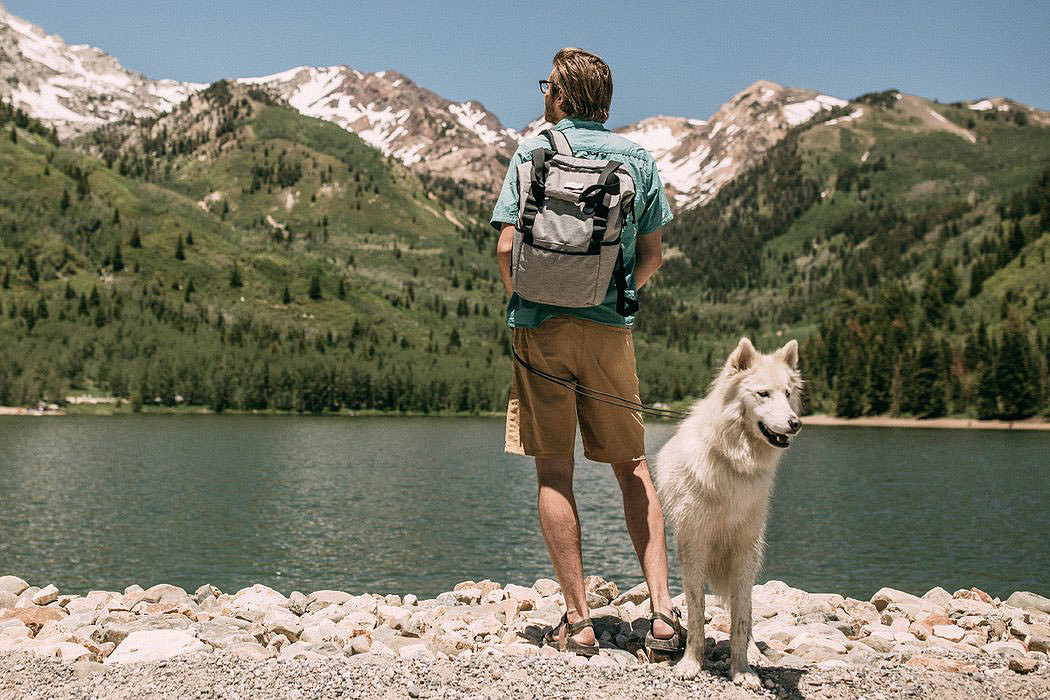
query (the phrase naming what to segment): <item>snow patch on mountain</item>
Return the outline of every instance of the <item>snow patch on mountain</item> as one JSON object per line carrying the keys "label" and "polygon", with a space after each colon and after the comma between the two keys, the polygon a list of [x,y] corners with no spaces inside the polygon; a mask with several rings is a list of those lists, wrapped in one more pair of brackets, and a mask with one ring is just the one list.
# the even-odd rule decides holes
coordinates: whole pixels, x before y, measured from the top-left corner
{"label": "snow patch on mountain", "polygon": [[822,94],[810,99],[796,103],[784,105],[782,109],[784,116],[789,124],[794,126],[805,122],[818,112],[825,109],[846,106],[848,101]]}
{"label": "snow patch on mountain", "polygon": [[82,133],[102,124],[130,116],[153,116],[169,110],[206,85],[170,80],[152,80],[122,67],[118,61],[101,50],[86,44],[68,44],[57,34],[49,35],[36,25],[10,14],[0,4],[0,54],[7,57],[0,65],[0,97],[37,118],[53,124],[61,137]]}

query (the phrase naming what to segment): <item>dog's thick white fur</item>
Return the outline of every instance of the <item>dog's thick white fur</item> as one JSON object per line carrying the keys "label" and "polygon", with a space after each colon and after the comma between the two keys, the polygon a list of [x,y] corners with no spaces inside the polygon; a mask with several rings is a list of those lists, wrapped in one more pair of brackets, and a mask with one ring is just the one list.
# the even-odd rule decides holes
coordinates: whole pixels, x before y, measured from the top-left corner
{"label": "dog's thick white fur", "polygon": [[794,339],[770,355],[760,354],[746,337],[741,339],[713,383],[707,396],[697,402],[658,454],[653,468],[657,492],[676,539],[688,609],[687,641],[685,653],[674,669],[680,678],[693,678],[701,671],[704,652],[704,601],[705,584],[729,602],[731,614],[730,673],[733,682],[757,688],[760,681],[748,664],[748,656],[757,657],[758,650],[751,641],[752,616],[751,589],[761,564],[770,493],[779,459],[802,424],[799,419],[801,379],[798,369],[798,345]]}

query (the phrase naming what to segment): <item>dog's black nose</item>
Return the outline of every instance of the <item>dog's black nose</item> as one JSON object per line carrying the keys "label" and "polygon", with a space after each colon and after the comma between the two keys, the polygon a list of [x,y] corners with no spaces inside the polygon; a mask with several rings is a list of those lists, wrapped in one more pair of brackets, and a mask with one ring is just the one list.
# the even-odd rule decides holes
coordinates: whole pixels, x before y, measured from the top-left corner
{"label": "dog's black nose", "polygon": [[789,427],[791,431],[796,432],[799,430],[802,424],[798,418],[791,418],[788,422]]}

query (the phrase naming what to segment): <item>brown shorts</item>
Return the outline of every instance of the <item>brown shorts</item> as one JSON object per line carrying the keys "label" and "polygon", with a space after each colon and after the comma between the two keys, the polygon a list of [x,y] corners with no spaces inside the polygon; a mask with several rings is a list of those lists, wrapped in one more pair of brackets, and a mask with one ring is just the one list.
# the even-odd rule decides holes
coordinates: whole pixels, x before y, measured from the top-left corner
{"label": "brown shorts", "polygon": [[[509,453],[543,457],[573,457],[576,425],[578,419],[586,458],[597,462],[622,463],[644,458],[644,425],[641,413],[580,396],[572,390],[535,374],[515,361],[506,422],[505,449]],[[568,316],[556,316],[543,321],[538,328],[513,328],[513,348],[532,367],[592,389],[637,402],[639,398],[632,330],[628,327],[619,327]]]}

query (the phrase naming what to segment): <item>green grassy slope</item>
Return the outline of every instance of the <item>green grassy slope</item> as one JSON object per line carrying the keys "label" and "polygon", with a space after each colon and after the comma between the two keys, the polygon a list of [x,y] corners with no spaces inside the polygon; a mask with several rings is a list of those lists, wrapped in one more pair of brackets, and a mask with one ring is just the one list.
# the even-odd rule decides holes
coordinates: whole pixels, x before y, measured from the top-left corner
{"label": "green grassy slope", "polygon": [[[0,147],[0,273],[6,281],[0,289],[0,404],[24,404],[86,391],[132,396],[137,404],[189,402],[220,408],[302,410],[366,409],[426,411],[503,410],[509,383],[508,333],[504,320],[505,295],[498,280],[492,232],[465,202],[439,200],[410,172],[338,126],[301,115],[258,92],[218,83],[168,116],[105,129],[67,148],[6,121]],[[699,358],[658,343],[642,352],[654,369],[669,364],[698,375]],[[684,396],[684,387],[660,376],[660,386]]]}
{"label": "green grassy slope", "polygon": [[[800,127],[770,152],[767,162],[728,185],[710,205],[681,215],[664,238],[684,252],[669,265],[653,293],[685,300],[657,322],[684,335],[724,327],[733,320],[767,347],[790,335],[811,341],[802,349],[810,380],[810,407],[850,415],[891,411],[926,415],[961,414],[1018,417],[1046,410],[1046,338],[1050,328],[1050,276],[1045,253],[1050,240],[1050,128],[1007,111],[975,116],[965,105],[942,105],[911,96],[887,100],[870,96]],[[994,394],[1009,373],[999,372],[1001,340],[1016,332],[1025,340],[1020,374],[1032,392],[1018,408],[1014,399]],[[986,397],[978,407],[981,376],[995,377],[986,388]],[[891,336],[894,344],[885,357],[874,357],[873,348],[887,347]],[[922,385],[919,397],[909,395],[914,384]],[[884,383],[889,394],[872,398]],[[860,110],[859,118],[841,119]]]}

